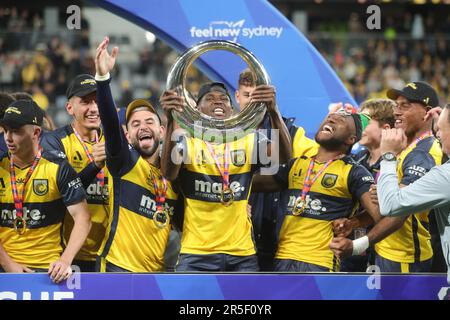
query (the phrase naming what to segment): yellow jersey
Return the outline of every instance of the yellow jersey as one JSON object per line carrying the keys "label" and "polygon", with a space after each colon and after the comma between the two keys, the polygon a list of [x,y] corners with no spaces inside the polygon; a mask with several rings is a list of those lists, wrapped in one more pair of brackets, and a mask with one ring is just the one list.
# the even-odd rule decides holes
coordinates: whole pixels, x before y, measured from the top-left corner
{"label": "yellow jersey", "polygon": [[[109,214],[108,171],[106,165],[103,169],[104,173],[104,186],[101,188],[101,182],[97,179],[96,174],[100,171],[89,159],[81,143],[75,134],[72,126],[68,125],[54,131],[44,134],[41,143],[45,150],[58,150],[66,154],[68,160],[71,165],[79,175],[86,190],[88,207],[91,214],[91,218],[92,226],[86,241],[75,258],[76,260],[95,261],[97,256],[98,251],[105,236]],[[73,219],[70,215],[66,215],[64,222],[64,239],[66,244],[70,236],[74,223]],[[90,153],[95,142],[84,142]],[[104,137],[101,131],[99,133],[99,142],[104,142]]]}
{"label": "yellow jersey", "polygon": [[[332,221],[339,218],[346,218],[352,216],[358,206],[360,197],[369,190],[370,186],[374,181],[372,176],[366,168],[354,162],[352,158],[347,156],[334,161],[327,167],[313,184],[309,192],[306,196],[306,208],[300,215],[293,215],[294,204],[300,199],[304,183],[311,157],[302,156],[296,159],[292,159],[289,163],[281,166],[275,178],[289,193],[286,215],[280,231],[279,245],[275,259],[290,259],[318,265],[333,271],[339,271],[339,264],[329,246],[333,236]],[[312,173],[312,177],[323,168],[324,164],[316,161]]]}
{"label": "yellow jersey", "polygon": [[305,131],[302,127],[298,127],[293,138],[292,143],[293,151],[292,158],[297,158],[303,156],[312,156],[318,153],[319,146],[315,140],[309,138],[305,135]]}
{"label": "yellow jersey", "polygon": [[[74,170],[65,159],[65,155],[58,152],[43,152],[42,156],[27,183],[23,201],[23,217],[26,221],[27,229],[23,235],[19,235],[14,229],[13,224],[16,214],[10,179],[10,159],[7,152],[0,156],[0,241],[9,256],[16,262],[32,268],[48,269],[50,264],[58,260],[62,251],[61,229],[67,206],[73,205],[83,201],[86,197],[81,181]],[[20,168],[16,166],[15,170],[17,187],[20,195],[24,181],[30,167]]]}
{"label": "yellow jersey", "polygon": [[[429,222],[428,215],[429,211],[414,213],[408,217],[401,228],[375,245],[375,251],[381,256],[392,261],[402,263],[415,263],[427,260],[433,256],[433,252],[431,244],[431,236],[429,232]],[[438,142],[434,137],[428,137],[418,142],[416,146],[401,154],[398,159],[397,171],[399,184],[408,185],[421,177],[434,166],[441,164],[443,154]]]}
{"label": "yellow jersey", "polygon": [[196,138],[185,138],[185,146],[187,151],[186,159],[180,171],[179,178],[180,187],[185,199],[184,205],[185,209],[184,213],[183,232],[181,242],[181,254],[214,254],[221,253],[239,256],[246,256],[255,254],[255,247],[252,237],[252,224],[247,212],[247,206],[251,188],[251,184],[254,171],[259,167],[257,156],[258,152],[258,145],[266,138],[256,133],[251,133],[235,141],[228,143],[228,155],[225,155],[225,144],[210,144],[220,164],[223,169],[225,159],[229,158],[229,187],[234,191],[234,200],[228,207],[221,203],[220,198],[223,186],[223,178],[217,166],[212,154],[203,140]]}
{"label": "yellow jersey", "polygon": [[99,251],[100,261],[100,270],[105,272],[106,261],[132,272],[151,272],[164,270],[164,255],[170,231],[170,218],[174,213],[177,196],[171,183],[167,180],[167,191],[164,208],[170,213],[168,224],[163,228],[158,228],[153,220],[153,216],[156,211],[156,200],[153,182],[153,176],[157,180],[158,189],[163,189],[160,170],[141,157],[137,151],[127,145],[127,149],[115,156],[107,157],[107,164],[112,177],[110,181],[110,209],[112,213],[103,243]]}

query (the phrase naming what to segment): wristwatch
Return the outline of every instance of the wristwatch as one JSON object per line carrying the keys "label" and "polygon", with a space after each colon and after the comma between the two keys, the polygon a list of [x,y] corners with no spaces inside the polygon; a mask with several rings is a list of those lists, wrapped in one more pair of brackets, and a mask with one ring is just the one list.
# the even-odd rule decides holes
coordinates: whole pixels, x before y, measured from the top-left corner
{"label": "wristwatch", "polygon": [[396,155],[394,153],[390,152],[387,152],[385,153],[381,156],[382,160],[391,161],[396,161],[397,159],[396,160]]}

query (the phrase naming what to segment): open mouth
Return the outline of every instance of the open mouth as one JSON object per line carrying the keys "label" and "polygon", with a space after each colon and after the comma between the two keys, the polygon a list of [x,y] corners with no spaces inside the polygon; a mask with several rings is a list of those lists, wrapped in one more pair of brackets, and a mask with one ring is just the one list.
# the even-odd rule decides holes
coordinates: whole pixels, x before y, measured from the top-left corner
{"label": "open mouth", "polygon": [[401,119],[396,119],[395,122],[395,127],[400,126],[404,123],[403,122]]}
{"label": "open mouth", "polygon": [[217,108],[214,108],[213,112],[215,116],[223,116],[225,115],[225,111],[224,109],[220,107],[215,107]]}
{"label": "open mouth", "polygon": [[149,141],[153,140],[153,135],[149,133],[144,133],[146,134],[143,134],[138,137],[139,141]]}
{"label": "open mouth", "polygon": [[99,115],[90,115],[86,116],[86,118],[87,119],[91,121],[95,121],[99,120]]}
{"label": "open mouth", "polygon": [[322,132],[328,134],[333,134],[334,132],[334,128],[328,125],[324,125],[322,128]]}

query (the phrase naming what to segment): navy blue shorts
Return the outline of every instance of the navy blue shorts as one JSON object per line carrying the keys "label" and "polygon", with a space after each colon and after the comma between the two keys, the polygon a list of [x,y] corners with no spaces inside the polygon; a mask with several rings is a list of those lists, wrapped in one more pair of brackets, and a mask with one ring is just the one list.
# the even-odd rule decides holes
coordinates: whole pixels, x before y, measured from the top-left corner
{"label": "navy blue shorts", "polygon": [[376,253],[375,256],[375,265],[379,267],[381,272],[409,273],[410,272],[430,272],[432,264],[432,258],[421,262],[413,263],[401,263],[390,260],[385,258],[381,256]]}
{"label": "navy blue shorts", "polygon": [[79,267],[81,272],[96,272],[96,261],[90,261],[78,260],[74,260],[72,264],[73,265],[75,265]]}
{"label": "navy blue shorts", "polygon": [[275,259],[275,271],[284,272],[330,272],[331,270],[325,267],[313,264],[295,260],[289,259]]}
{"label": "navy blue shorts", "polygon": [[255,272],[259,271],[257,256],[256,255],[244,256],[237,256],[225,254],[207,254],[203,255],[197,254],[180,254],[175,270],[177,272]]}

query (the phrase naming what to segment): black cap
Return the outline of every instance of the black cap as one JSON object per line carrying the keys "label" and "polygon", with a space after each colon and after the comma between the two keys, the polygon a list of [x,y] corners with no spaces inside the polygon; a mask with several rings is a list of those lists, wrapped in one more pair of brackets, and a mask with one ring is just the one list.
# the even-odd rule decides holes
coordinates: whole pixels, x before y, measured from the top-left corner
{"label": "black cap", "polygon": [[10,104],[6,110],[4,115],[0,122],[0,126],[5,126],[16,129],[28,124],[42,126],[44,114],[43,110],[32,100],[17,100]]}
{"label": "black cap", "polygon": [[75,77],[71,82],[68,87],[66,93],[67,99],[69,99],[74,96],[83,97],[93,92],[97,91],[97,84],[94,77],[88,74],[80,74]]}
{"label": "black cap", "polygon": [[435,107],[439,105],[439,99],[437,93],[432,86],[425,82],[419,81],[409,83],[401,90],[393,89],[387,90],[387,97],[393,100],[397,99],[398,96],[402,96],[412,102],[418,102],[423,104],[427,106]]}
{"label": "black cap", "polygon": [[198,93],[197,101],[197,105],[200,101],[207,93],[217,91],[217,92],[221,92],[227,95],[230,100],[230,104],[232,100],[229,93],[226,87],[223,83],[217,82],[210,82],[212,83],[203,84]]}

